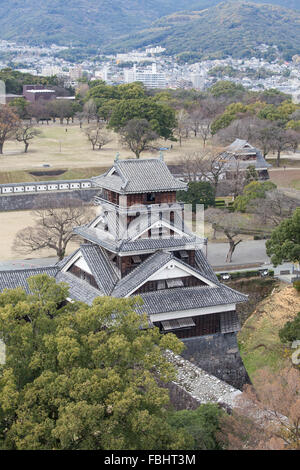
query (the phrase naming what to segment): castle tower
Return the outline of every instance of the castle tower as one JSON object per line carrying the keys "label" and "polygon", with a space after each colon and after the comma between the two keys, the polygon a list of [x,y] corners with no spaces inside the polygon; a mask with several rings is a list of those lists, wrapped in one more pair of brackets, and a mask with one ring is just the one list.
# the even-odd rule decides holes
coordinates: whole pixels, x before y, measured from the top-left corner
{"label": "castle tower", "polygon": [[[186,184],[174,178],[162,159],[116,160],[112,168],[103,175],[93,178],[93,186],[100,189],[95,201],[99,209],[99,215],[89,224],[73,229],[85,242],[75,254],[67,259],[57,277],[69,283],[73,298],[88,302],[100,295],[119,297],[141,296],[144,304],[137,311],[147,313],[151,324],[158,327],[163,334],[171,332],[186,343],[185,357],[194,359],[200,366],[223,379],[222,362],[226,358],[226,380],[239,387],[245,382],[245,372],[236,346],[236,333],[240,329],[235,305],[248,300],[246,296],[220,283],[208,262],[202,250],[205,240],[197,238],[184,223],[184,205],[176,202],[176,191],[188,189]],[[227,367],[241,370],[238,379],[231,380]],[[228,363],[227,350],[232,352]],[[84,281],[85,289],[81,288]]]}

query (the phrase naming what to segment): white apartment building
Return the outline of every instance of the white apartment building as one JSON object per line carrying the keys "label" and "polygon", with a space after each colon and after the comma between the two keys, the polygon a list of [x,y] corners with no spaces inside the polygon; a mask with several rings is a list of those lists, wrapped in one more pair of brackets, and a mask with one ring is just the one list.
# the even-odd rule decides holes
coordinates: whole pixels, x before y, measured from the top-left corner
{"label": "white apartment building", "polygon": [[124,79],[125,83],[139,82],[143,83],[145,87],[150,88],[166,88],[166,77],[165,73],[157,72],[156,64],[154,62],[151,69],[137,70],[135,66],[131,69],[124,70]]}

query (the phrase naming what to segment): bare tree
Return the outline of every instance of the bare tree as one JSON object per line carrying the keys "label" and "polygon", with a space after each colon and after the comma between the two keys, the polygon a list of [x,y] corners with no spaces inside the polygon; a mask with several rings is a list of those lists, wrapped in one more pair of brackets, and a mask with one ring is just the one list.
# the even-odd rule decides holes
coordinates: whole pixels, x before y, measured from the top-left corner
{"label": "bare tree", "polygon": [[226,257],[226,263],[232,262],[232,256],[238,244],[242,243],[242,239],[237,240],[236,237],[242,234],[252,234],[257,232],[253,227],[253,220],[249,221],[249,219],[245,217],[241,214],[237,212],[230,212],[229,210],[223,209],[210,208],[205,211],[205,220],[211,223],[212,227],[214,230],[223,232],[226,236],[228,240],[229,246],[229,250]]}
{"label": "bare tree", "polygon": [[123,145],[127,146],[136,156],[138,159],[143,151],[151,149],[150,142],[152,142],[158,138],[158,134],[152,129],[150,123],[145,119],[131,119],[119,132],[121,137],[121,141]]}
{"label": "bare tree", "polygon": [[89,99],[84,105],[83,107],[83,111],[85,118],[89,124],[91,120],[93,120],[97,119],[97,107],[93,99]]}
{"label": "bare tree", "polygon": [[13,112],[12,108],[7,105],[0,105],[0,154],[3,154],[3,147],[5,142],[13,137],[17,128],[19,127],[20,121],[17,115]]}
{"label": "bare tree", "polygon": [[42,133],[39,129],[35,129],[31,124],[24,124],[18,128],[16,132],[16,140],[19,142],[23,142],[25,147],[24,148],[24,153],[27,153],[30,141],[36,137],[37,136],[41,135]]}
{"label": "bare tree", "polygon": [[66,200],[63,208],[55,208],[54,204],[47,203],[48,209],[39,209],[32,212],[36,220],[35,226],[28,227],[18,232],[13,243],[13,250],[21,254],[28,254],[36,252],[46,248],[51,249],[55,251],[59,259],[63,259],[65,255],[67,246],[69,242],[77,237],[73,230],[73,228],[87,223],[93,217],[94,213],[93,209],[85,204],[74,201]]}
{"label": "bare tree", "polygon": [[190,127],[193,132],[195,137],[198,135],[200,126],[201,123],[203,118],[203,114],[201,109],[197,108],[197,109],[192,110],[189,116]]}
{"label": "bare tree", "polygon": [[277,159],[276,164],[279,168],[280,164],[281,153],[285,150],[291,150],[295,151],[300,141],[300,133],[290,129],[285,129],[278,125],[274,125],[270,130],[270,134],[272,139],[272,150],[277,151]]}
{"label": "bare tree", "polygon": [[178,138],[180,146],[182,145],[182,139],[184,138],[188,138],[190,129],[190,122],[189,117],[187,112],[183,110],[179,110],[176,117],[177,121],[177,125],[175,130],[175,134]]}
{"label": "bare tree", "polygon": [[209,151],[195,152],[185,155],[180,159],[180,163],[184,170],[184,172],[188,174],[189,181],[195,181],[199,179],[203,180],[208,181],[213,185],[216,192],[220,178],[221,178],[225,171],[226,163],[222,157],[220,151],[215,151],[207,150]]}
{"label": "bare tree", "polygon": [[46,102],[42,101],[36,101],[38,102],[31,103],[29,104],[28,109],[29,114],[31,118],[35,118],[35,119],[38,124],[42,121],[42,124],[45,120],[46,121],[48,126],[50,120],[53,119],[54,109],[56,110],[56,108],[54,108],[55,101]]}
{"label": "bare tree", "polygon": [[254,213],[260,218],[262,225],[268,226],[275,227],[281,223],[285,218],[291,217],[294,211],[299,205],[300,200],[286,195],[282,190],[274,189],[276,190],[268,191],[266,193],[265,198],[251,200],[247,207],[247,212]]}
{"label": "bare tree", "polygon": [[196,181],[199,179],[199,170],[197,158],[197,152],[193,152],[195,153],[191,153],[183,155],[178,161],[181,168],[181,172],[182,172],[189,182]]}
{"label": "bare tree", "polygon": [[212,119],[208,118],[201,120],[201,122],[199,128],[199,134],[201,135],[203,142],[203,147],[205,147],[208,139],[211,135],[211,125],[213,121]]}
{"label": "bare tree", "polygon": [[99,123],[95,125],[85,128],[84,131],[88,139],[91,143],[93,150],[97,149],[101,151],[101,148],[107,144],[112,140],[112,136],[111,135],[104,126]]}

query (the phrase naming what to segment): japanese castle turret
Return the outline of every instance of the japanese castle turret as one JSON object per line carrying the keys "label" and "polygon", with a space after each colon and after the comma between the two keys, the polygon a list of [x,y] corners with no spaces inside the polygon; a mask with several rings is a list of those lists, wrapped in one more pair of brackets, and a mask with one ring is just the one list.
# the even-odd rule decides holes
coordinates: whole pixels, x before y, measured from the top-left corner
{"label": "japanese castle turret", "polygon": [[[157,326],[163,334],[174,333],[186,343],[186,358],[191,357],[210,372],[224,379],[224,374],[215,371],[223,366],[217,357],[226,357],[223,346],[232,352],[236,347],[236,333],[240,329],[235,306],[247,300],[246,296],[220,283],[203,252],[205,241],[191,232],[185,221],[184,205],[175,201],[177,190],[187,190],[187,184],[174,178],[163,159],[116,160],[112,168],[104,174],[92,179],[92,185],[100,190],[94,201],[99,212],[96,218],[86,225],[74,228],[75,233],[84,241],[75,252],[52,268],[45,270],[59,281],[65,281],[70,285],[69,298],[91,304],[97,296],[110,296],[123,298],[140,295],[144,303],[136,307],[137,311],[148,315],[150,325]],[[28,290],[26,278],[34,274],[33,269],[27,274],[26,270],[0,274],[0,289],[22,285]],[[230,372],[227,380],[237,387],[245,379],[230,380]],[[243,369],[239,354],[234,352],[239,367]],[[236,365],[227,361],[227,369]]]}
{"label": "japanese castle turret", "polygon": [[218,333],[236,332],[239,328],[235,305],[246,300],[245,296],[221,284],[208,263],[201,249],[204,245],[204,240],[196,237],[186,226],[184,219],[184,205],[176,202],[176,191],[188,189],[186,183],[176,179],[172,175],[162,159],[116,160],[114,166],[105,174],[92,179],[93,186],[99,187],[99,195],[94,199],[100,210],[100,214],[88,224],[73,230],[84,239],[84,243],[79,250],[65,262],[58,277],[69,282],[74,297],[89,302],[90,296],[86,299],[78,281],[98,291],[95,295],[108,295],[118,297],[141,296],[144,304],[139,310],[147,313],[152,324],[159,327],[163,333],[172,332],[181,338],[185,338]]}

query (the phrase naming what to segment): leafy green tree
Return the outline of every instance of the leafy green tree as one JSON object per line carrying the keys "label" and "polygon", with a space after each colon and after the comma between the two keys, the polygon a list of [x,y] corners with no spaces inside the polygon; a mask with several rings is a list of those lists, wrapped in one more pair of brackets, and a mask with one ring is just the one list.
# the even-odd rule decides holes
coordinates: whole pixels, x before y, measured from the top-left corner
{"label": "leafy green tree", "polygon": [[123,144],[127,146],[136,156],[137,159],[140,158],[141,153],[146,150],[151,148],[150,143],[157,139],[158,137],[157,133],[153,131],[150,124],[147,120],[143,119],[132,119],[122,128],[119,130]]}
{"label": "leafy green tree", "polygon": [[265,198],[267,191],[271,191],[277,188],[275,184],[270,181],[262,182],[257,181],[253,181],[246,185],[242,195],[237,196],[233,204],[234,210],[242,212],[246,212],[247,207],[252,200],[261,198]]}
{"label": "leafy green tree", "polygon": [[108,125],[117,132],[128,123],[131,119],[145,119],[150,123],[152,130],[165,139],[173,139],[173,130],[176,126],[175,111],[167,106],[159,104],[150,98],[143,99],[138,99],[122,100],[118,102],[114,108]]}
{"label": "leafy green tree", "polygon": [[9,102],[9,106],[12,107],[14,112],[18,115],[20,119],[24,119],[28,117],[28,101],[24,98],[16,98]]}
{"label": "leafy green tree", "polygon": [[271,238],[266,243],[267,254],[271,257],[272,263],[276,266],[280,264],[284,261],[290,261],[296,263],[300,261],[300,207],[294,211],[293,216],[282,221],[279,226],[272,231]]}
{"label": "leafy green tree", "polygon": [[284,326],[279,332],[279,337],[282,343],[286,343],[295,341],[300,339],[300,312],[299,312],[293,321],[288,321]]}
{"label": "leafy green tree", "polygon": [[201,406],[195,410],[183,410],[172,413],[168,419],[168,423],[178,429],[185,429],[194,441],[191,450],[220,450],[221,448],[217,436],[220,431],[219,423],[221,418],[226,414],[217,405],[211,404],[201,405]]}
{"label": "leafy green tree", "polygon": [[173,366],[167,361],[164,352],[168,349],[180,354],[183,344],[172,334],[162,335],[157,328],[148,328],[146,317],[135,312],[136,307],[142,310],[141,301],[137,298],[124,299],[104,297],[95,298],[92,307],[79,302],[67,303],[68,287],[45,275],[28,278],[30,293],[26,294],[22,289],[6,290],[0,296],[0,339],[6,344],[6,364],[1,366],[0,385],[0,441],[2,449],[36,450],[77,449],[115,450],[120,449],[184,449],[192,443],[185,430],[174,428],[168,421],[169,394],[167,389],[158,385],[158,380],[166,383],[175,378]]}
{"label": "leafy green tree", "polygon": [[215,206],[215,192],[214,188],[212,184],[208,182],[202,182],[192,181],[188,183],[188,191],[177,191],[177,200],[187,204],[191,204],[194,212],[197,204],[204,204],[205,209],[210,206]]}
{"label": "leafy green tree", "polygon": [[242,85],[229,81],[219,81],[210,88],[209,90],[212,96],[217,97],[231,97],[235,96],[236,97],[240,97],[244,94],[245,90],[245,89]]}

